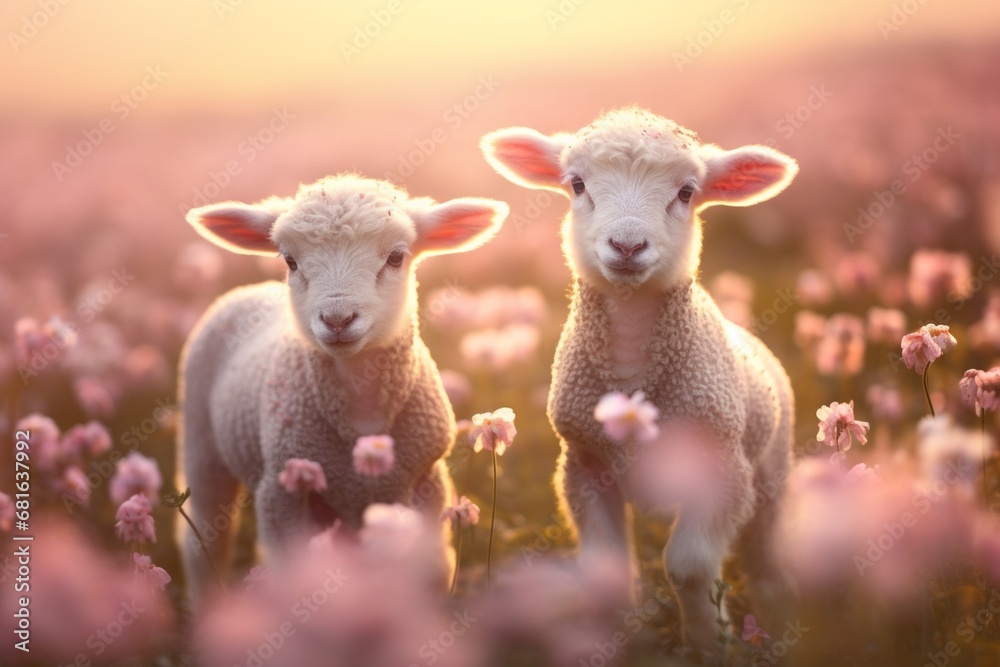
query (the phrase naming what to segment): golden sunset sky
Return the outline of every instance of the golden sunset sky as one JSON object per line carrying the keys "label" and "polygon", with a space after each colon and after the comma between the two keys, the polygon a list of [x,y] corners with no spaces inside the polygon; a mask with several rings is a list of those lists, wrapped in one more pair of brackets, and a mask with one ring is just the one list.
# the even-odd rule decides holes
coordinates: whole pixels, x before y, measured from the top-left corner
{"label": "golden sunset sky", "polygon": [[[587,72],[656,64],[667,69],[697,37],[706,45],[698,61],[742,66],[752,60],[764,61],[921,40],[977,41],[996,37],[1000,28],[1000,3],[969,0],[945,3],[937,0],[845,0],[819,3],[796,0],[716,0],[708,2],[572,0],[482,2],[467,0],[377,0],[373,2],[327,2],[244,0],[6,0],[0,8],[3,43],[0,47],[0,113],[54,118],[104,114],[119,96],[143,82],[148,67],[158,67],[167,76],[144,104],[144,114],[182,111],[233,111],[286,98],[352,102],[375,98],[403,100],[425,89],[484,74],[565,73],[585,77]],[[367,26],[373,37],[356,37]]]}

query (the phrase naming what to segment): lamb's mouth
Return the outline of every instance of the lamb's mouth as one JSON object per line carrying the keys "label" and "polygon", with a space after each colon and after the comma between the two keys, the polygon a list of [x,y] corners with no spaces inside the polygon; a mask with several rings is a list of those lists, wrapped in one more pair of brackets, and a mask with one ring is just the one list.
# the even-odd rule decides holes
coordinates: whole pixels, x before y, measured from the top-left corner
{"label": "lamb's mouth", "polygon": [[342,333],[339,335],[324,335],[317,338],[321,345],[331,351],[341,353],[350,351],[355,348],[360,346],[361,340],[365,332],[358,333]]}
{"label": "lamb's mouth", "polygon": [[648,271],[648,267],[637,267],[630,262],[623,262],[621,266],[614,266],[605,262],[605,271],[607,278],[613,282],[639,283],[643,281]]}

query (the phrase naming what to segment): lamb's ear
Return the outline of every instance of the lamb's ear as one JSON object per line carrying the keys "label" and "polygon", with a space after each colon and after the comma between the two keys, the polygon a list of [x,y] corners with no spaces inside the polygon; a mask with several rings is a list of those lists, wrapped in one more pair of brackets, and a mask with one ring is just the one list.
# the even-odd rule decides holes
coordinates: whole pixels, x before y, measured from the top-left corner
{"label": "lamb's ear", "polygon": [[530,128],[513,127],[492,132],[482,138],[480,146],[488,163],[499,173],[514,183],[530,188],[539,189],[548,189],[567,194],[562,184],[563,177],[560,159],[563,149],[568,145],[571,134],[544,135]]}
{"label": "lamb's ear", "polygon": [[287,206],[287,200],[272,199],[257,205],[252,205],[236,202],[227,202],[196,208],[189,211],[186,219],[200,235],[217,245],[233,252],[242,254],[273,255],[279,250],[270,237],[271,228],[278,217]]}
{"label": "lamb's ear", "polygon": [[494,236],[509,213],[508,204],[499,201],[477,198],[461,198],[438,204],[429,198],[410,199],[405,205],[405,210],[416,226],[417,239],[412,250],[415,255],[442,254],[460,252],[478,247]]}
{"label": "lamb's ear", "polygon": [[736,206],[748,206],[771,198],[786,188],[797,173],[798,167],[794,159],[780,152],[765,146],[746,146],[728,151],[712,145],[703,145],[699,151],[707,169],[698,199],[697,205],[701,207],[717,204]]}

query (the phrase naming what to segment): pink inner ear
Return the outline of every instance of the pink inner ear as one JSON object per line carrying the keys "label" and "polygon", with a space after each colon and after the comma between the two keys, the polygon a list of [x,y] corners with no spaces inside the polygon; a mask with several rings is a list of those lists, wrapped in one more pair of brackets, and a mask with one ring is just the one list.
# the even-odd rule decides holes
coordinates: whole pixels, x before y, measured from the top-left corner
{"label": "pink inner ear", "polygon": [[262,251],[269,251],[274,250],[274,245],[268,234],[248,225],[245,219],[235,216],[213,216],[201,218],[201,223],[207,230],[238,247],[249,250]]}
{"label": "pink inner ear", "polygon": [[427,245],[434,248],[451,248],[463,244],[493,225],[493,211],[468,211],[451,215],[442,220],[424,236],[424,240]]}
{"label": "pink inner ear", "polygon": [[710,184],[710,189],[717,194],[729,199],[755,194],[779,182],[785,175],[787,170],[785,166],[771,161],[740,160],[737,164],[732,165],[728,171]]}
{"label": "pink inner ear", "polygon": [[531,141],[511,139],[506,139],[496,145],[496,152],[499,160],[520,175],[534,178],[538,180],[558,182],[561,178],[561,171],[557,162],[539,148],[537,144]]}

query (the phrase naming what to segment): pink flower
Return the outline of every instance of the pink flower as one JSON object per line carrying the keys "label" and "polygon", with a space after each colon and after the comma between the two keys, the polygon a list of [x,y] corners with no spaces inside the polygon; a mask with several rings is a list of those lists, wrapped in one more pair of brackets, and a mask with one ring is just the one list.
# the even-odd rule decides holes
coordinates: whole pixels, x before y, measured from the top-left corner
{"label": "pink flower", "polygon": [[864,463],[859,463],[853,467],[846,475],[847,479],[852,482],[863,482],[868,483],[880,481],[879,470],[878,464],[874,468],[870,468]]}
{"label": "pink flower", "polygon": [[982,410],[996,410],[1000,403],[1000,367],[994,367],[987,371],[971,369],[966,371],[963,378],[960,382],[960,389],[963,400],[968,404],[975,407],[977,417],[981,414]]}
{"label": "pink flower", "polygon": [[110,387],[103,381],[93,377],[78,377],[74,382],[74,391],[80,405],[87,414],[95,417],[108,418],[114,414],[117,400]]}
{"label": "pink flower", "polygon": [[828,277],[820,271],[815,269],[808,269],[801,272],[798,277],[796,287],[796,292],[802,304],[808,306],[826,305],[833,298],[833,288]]}
{"label": "pink flower", "polygon": [[110,498],[117,504],[124,502],[128,497],[140,493],[144,495],[154,504],[157,500],[162,484],[162,477],[156,461],[137,452],[134,452],[117,463],[115,474],[110,483],[109,492]]}
{"label": "pink flower", "polygon": [[81,506],[85,506],[89,504],[91,494],[91,490],[86,476],[82,469],[76,465],[71,465],[64,470],[62,475],[55,485],[56,489],[68,499]]}
{"label": "pink flower", "polygon": [[747,614],[744,618],[744,623],[742,633],[742,639],[759,648],[763,646],[763,642],[770,639],[769,634],[757,625],[756,619],[753,614]]}
{"label": "pink flower", "polygon": [[957,345],[957,341],[949,331],[949,327],[945,325],[928,324],[921,327],[918,331],[904,335],[901,342],[902,355],[905,365],[919,374],[923,374],[929,364]]}
{"label": "pink flower", "polygon": [[[134,574],[87,541],[69,521],[57,520],[54,512],[46,518],[38,516],[31,526],[37,543],[50,545],[48,549],[31,549],[31,651],[29,660],[15,658],[12,641],[0,647],[0,664],[68,665],[93,663],[122,664],[140,656],[161,654],[175,637],[172,606],[158,592],[137,585]],[[13,636],[17,596],[5,592],[0,598],[0,631],[5,636]],[[92,649],[100,645],[103,649],[99,658],[86,648],[88,640]],[[97,644],[97,636],[103,636],[106,641]],[[123,615],[123,609],[132,609],[132,614]],[[78,660],[78,655],[87,655],[87,660]],[[108,640],[109,633],[115,635],[113,641]]]}
{"label": "pink flower", "polygon": [[710,294],[724,316],[729,320],[745,328],[749,327],[753,324],[752,304],[754,292],[754,287],[751,279],[734,272],[726,271],[716,276],[711,283],[709,290]]}
{"label": "pink flower", "polygon": [[867,331],[869,339],[873,342],[890,346],[895,345],[896,341],[900,340],[906,331],[906,316],[901,310],[871,307],[867,315]]}
{"label": "pink flower", "polygon": [[512,409],[504,407],[492,412],[481,413],[473,416],[472,421],[473,426],[469,436],[474,451],[478,452],[482,450],[495,451],[498,456],[502,456],[507,447],[511,446],[517,432],[514,424],[515,414]]}
{"label": "pink flower", "polygon": [[12,498],[6,494],[0,491],[0,532],[10,532],[15,515],[15,507]]}
{"label": "pink flower", "polygon": [[463,495],[456,504],[445,508],[442,519],[446,520],[450,520],[462,526],[468,526],[477,525],[480,517],[480,508],[470,501],[468,497]]}
{"label": "pink flower", "polygon": [[387,473],[391,470],[395,462],[394,453],[394,439],[388,435],[372,435],[359,437],[353,450],[353,463],[355,471],[359,474],[368,477],[377,477]]}
{"label": "pink flower", "polygon": [[970,498],[976,494],[976,485],[981,469],[981,456],[990,454],[993,448],[993,440],[990,436],[984,441],[978,429],[968,429],[956,425],[946,416],[939,416],[935,418],[926,417],[917,424],[918,446],[917,451],[920,459],[921,471],[927,483],[958,492]]}
{"label": "pink flower", "polygon": [[170,576],[163,568],[155,566],[152,562],[150,557],[139,553],[133,553],[134,569],[137,578],[141,578],[152,590],[158,591],[162,591],[171,580]]}
{"label": "pink flower", "polygon": [[1000,348],[1000,293],[994,292],[989,296],[981,319],[967,328],[967,336],[971,346],[985,353],[992,353]]}
{"label": "pink flower", "polygon": [[322,467],[317,463],[308,459],[298,458],[291,458],[286,462],[284,470],[279,475],[278,480],[281,486],[290,494],[313,491],[318,492],[327,489],[327,482]]}
{"label": "pink flower", "polygon": [[855,296],[860,293],[869,292],[879,284],[880,271],[878,261],[869,253],[864,251],[842,254],[834,270],[834,281],[840,293],[847,297]]}
{"label": "pink flower", "polygon": [[91,456],[98,456],[110,450],[112,443],[110,434],[104,425],[95,420],[84,424],[79,424],[69,429],[63,436],[60,445],[64,452],[71,456],[74,460],[78,460],[84,454]]}
{"label": "pink flower", "polygon": [[902,397],[898,389],[874,383],[866,392],[866,398],[873,415],[877,419],[892,422],[898,422],[904,412]]}
{"label": "pink flower", "polygon": [[33,359],[41,355],[46,345],[51,342],[49,338],[43,334],[37,320],[31,317],[22,317],[15,322],[14,331],[15,342],[18,364],[29,365]]}
{"label": "pink flower", "polygon": [[594,413],[595,420],[603,424],[605,432],[613,439],[620,441],[630,438],[634,438],[642,442],[647,442],[655,438],[659,433],[657,422],[659,411],[653,404],[645,400],[643,391],[638,391],[630,398],[622,392],[614,392],[604,395],[597,404]]}
{"label": "pink flower", "polygon": [[860,318],[853,315],[840,313],[832,316],[826,321],[824,333],[816,349],[816,365],[819,372],[824,375],[852,376],[860,372],[863,366],[865,349],[864,324]]}
{"label": "pink flower", "polygon": [[76,343],[77,339],[76,331],[72,325],[66,323],[54,315],[44,324],[40,326],[34,318],[24,317],[17,320],[14,327],[15,333],[15,344],[19,364],[29,366],[40,357],[46,360],[53,359],[58,359],[62,352]]}
{"label": "pink flower", "polygon": [[441,369],[440,374],[443,387],[452,405],[455,406],[465,403],[472,395],[472,386],[468,377],[461,373],[453,370],[445,369]]}
{"label": "pink flower", "polygon": [[149,499],[141,493],[132,496],[121,504],[116,514],[117,523],[115,525],[117,535],[122,541],[143,543],[148,542],[156,543],[155,525],[151,512],[151,505]]}
{"label": "pink flower", "polygon": [[146,343],[131,348],[122,362],[122,367],[128,386],[141,389],[161,390],[169,386],[172,369],[164,354],[154,345]]}
{"label": "pink flower", "polygon": [[246,586],[246,590],[251,590],[261,585],[268,584],[274,580],[273,574],[267,566],[259,565],[251,568],[248,574],[244,577],[243,582]]}
{"label": "pink flower", "polygon": [[61,467],[61,453],[59,445],[60,430],[52,419],[39,413],[32,413],[19,420],[15,427],[17,431],[28,431],[32,457],[38,470],[45,473],[56,474]]}
{"label": "pink flower", "polygon": [[363,525],[359,535],[362,546],[369,554],[382,557],[398,558],[404,560],[424,540],[427,528],[420,513],[412,508],[399,504],[373,503],[364,510],[362,519]]}
{"label": "pink flower", "polygon": [[867,443],[866,434],[870,427],[868,422],[855,420],[854,411],[854,404],[853,399],[849,404],[834,402],[817,410],[816,416],[820,420],[819,429],[816,437],[817,441],[826,442],[829,446],[838,448],[838,452],[833,458],[844,458],[843,453],[850,449],[852,442],[852,436],[857,438],[862,446]]}
{"label": "pink flower", "polygon": [[920,308],[930,307],[950,296],[963,301],[972,294],[972,261],[967,255],[936,250],[918,250],[911,256],[908,290],[911,301]]}
{"label": "pink flower", "polygon": [[980,407],[977,400],[978,388],[976,381],[977,375],[983,371],[975,369],[967,369],[959,384],[962,400],[968,405],[975,406],[978,416],[980,412]]}
{"label": "pink flower", "polygon": [[463,336],[459,344],[461,354],[468,364],[475,367],[485,367],[500,371],[514,363],[528,360],[537,348],[541,337],[538,327],[532,324],[514,323],[499,329],[488,329],[473,331]]}
{"label": "pink flower", "polygon": [[812,311],[806,310],[801,310],[795,314],[795,325],[793,339],[796,345],[803,349],[813,349],[824,337],[826,325],[826,318]]}

